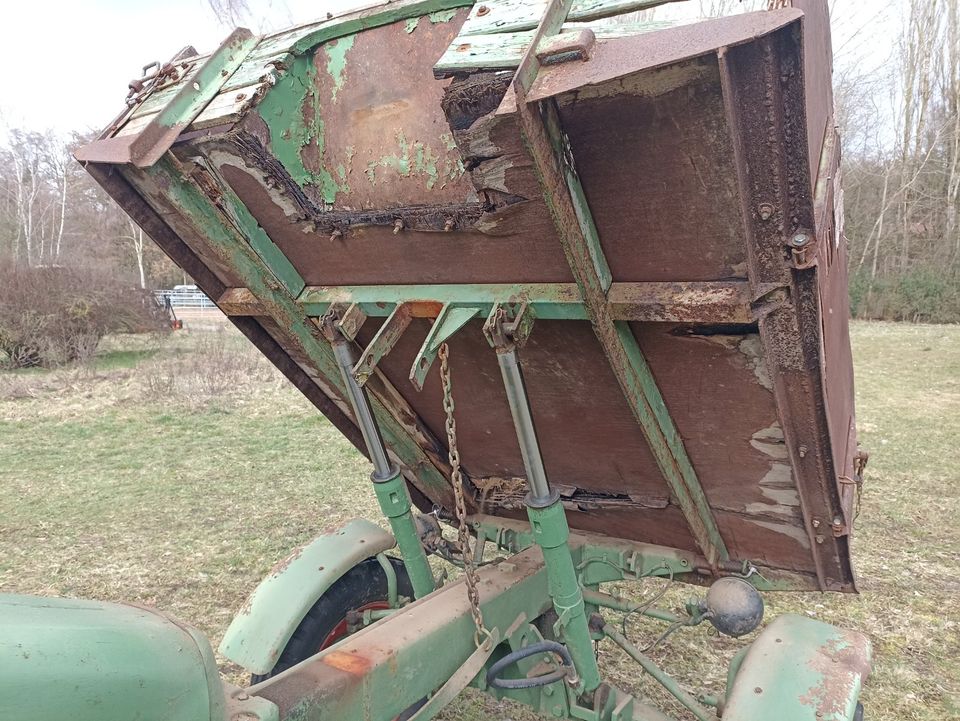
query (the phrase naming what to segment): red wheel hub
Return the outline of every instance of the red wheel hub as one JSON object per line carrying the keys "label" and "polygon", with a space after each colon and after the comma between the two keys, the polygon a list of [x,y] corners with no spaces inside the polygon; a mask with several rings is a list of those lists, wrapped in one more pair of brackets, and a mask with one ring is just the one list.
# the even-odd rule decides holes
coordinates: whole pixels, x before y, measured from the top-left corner
{"label": "red wheel hub", "polygon": [[321,651],[333,645],[349,634],[349,628],[348,617],[350,613],[362,613],[368,610],[381,610],[390,608],[389,603],[385,601],[373,601],[348,612],[327,635],[317,651]]}

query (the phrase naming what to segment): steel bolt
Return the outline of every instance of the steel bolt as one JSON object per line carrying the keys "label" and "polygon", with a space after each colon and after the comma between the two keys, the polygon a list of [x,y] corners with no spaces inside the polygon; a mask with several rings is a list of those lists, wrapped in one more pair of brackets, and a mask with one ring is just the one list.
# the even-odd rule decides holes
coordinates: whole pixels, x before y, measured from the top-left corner
{"label": "steel bolt", "polygon": [[482,16],[487,15],[490,11],[489,7],[485,5],[480,5],[477,9],[477,16]]}
{"label": "steel bolt", "polygon": [[393,228],[393,234],[395,235],[399,234],[400,231],[404,229],[404,224],[403,220],[399,218],[395,220]]}
{"label": "steel bolt", "polygon": [[802,247],[806,245],[810,240],[810,236],[806,233],[801,232],[795,234],[791,239],[791,244],[795,247]]}
{"label": "steel bolt", "polygon": [[335,229],[330,236],[330,241],[335,241],[339,240],[343,237],[343,233],[340,229]]}
{"label": "steel bolt", "polygon": [[454,219],[450,218],[445,221],[444,228],[444,232],[448,232],[452,231],[455,227],[456,223],[455,223]]}
{"label": "steel bolt", "polygon": [[758,208],[758,212],[761,220],[766,221],[772,217],[774,209],[772,204],[768,203],[761,203]]}

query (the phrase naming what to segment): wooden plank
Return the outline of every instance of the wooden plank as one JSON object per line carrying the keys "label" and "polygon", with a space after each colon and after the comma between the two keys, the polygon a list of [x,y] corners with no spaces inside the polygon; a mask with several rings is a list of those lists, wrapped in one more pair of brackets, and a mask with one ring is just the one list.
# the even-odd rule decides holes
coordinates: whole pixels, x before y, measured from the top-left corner
{"label": "wooden plank", "polygon": [[[462,35],[477,35],[512,32],[536,29],[548,6],[548,0],[484,0],[474,6],[460,33]],[[679,0],[574,0],[566,17],[571,22],[582,22],[600,19],[651,8]]]}
{"label": "wooden plank", "polygon": [[594,330],[622,390],[664,477],[674,494],[695,539],[711,566],[715,568],[730,558],[711,509],[651,371],[627,322],[614,320],[607,300],[603,264],[598,262],[599,243],[587,203],[575,171],[571,152],[561,128],[555,101],[528,105],[527,94],[537,77],[540,66],[534,50],[540,39],[560,29],[571,0],[551,0],[532,43],[514,77],[513,90],[520,127],[558,234],[590,315]]}
{"label": "wooden plank", "polygon": [[[455,39],[434,66],[435,76],[443,77],[467,70],[490,69],[510,69],[518,66],[534,34],[534,30],[466,35],[462,34]],[[651,21],[616,25],[596,23],[565,23],[561,31],[564,35],[588,29],[593,31],[598,40],[627,37],[673,27],[677,24],[669,21]]]}
{"label": "wooden plank", "polygon": [[226,125],[236,123],[246,110],[257,102],[262,95],[271,85],[267,82],[259,82],[251,85],[221,93],[201,112],[190,126],[191,131],[219,125]]}

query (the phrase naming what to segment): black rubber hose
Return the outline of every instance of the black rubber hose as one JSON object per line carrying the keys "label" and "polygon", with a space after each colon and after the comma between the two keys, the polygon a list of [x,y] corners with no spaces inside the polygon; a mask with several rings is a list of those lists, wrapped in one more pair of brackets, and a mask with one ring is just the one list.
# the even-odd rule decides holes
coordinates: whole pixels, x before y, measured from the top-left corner
{"label": "black rubber hose", "polygon": [[[487,684],[493,687],[505,689],[525,689],[545,686],[575,675],[575,669],[569,652],[564,645],[553,641],[542,641],[510,653],[499,660],[490,667],[487,676]],[[555,671],[535,677],[516,679],[505,679],[499,678],[499,674],[505,669],[521,660],[541,653],[555,653],[562,659],[563,667]]]}

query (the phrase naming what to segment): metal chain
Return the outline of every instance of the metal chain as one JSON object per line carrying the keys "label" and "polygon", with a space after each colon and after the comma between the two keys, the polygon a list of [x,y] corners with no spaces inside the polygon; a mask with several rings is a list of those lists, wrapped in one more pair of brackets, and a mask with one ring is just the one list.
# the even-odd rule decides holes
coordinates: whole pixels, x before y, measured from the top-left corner
{"label": "metal chain", "polygon": [[490,633],[484,625],[480,603],[478,588],[478,578],[471,550],[464,493],[464,487],[458,447],[456,424],[454,416],[455,405],[452,394],[452,385],[449,367],[449,349],[445,342],[439,347],[440,372],[443,391],[443,405],[446,416],[446,430],[451,470],[451,478],[455,499],[455,511],[458,523],[458,543],[463,565],[468,598],[475,627],[474,641],[479,649],[490,637]]}

